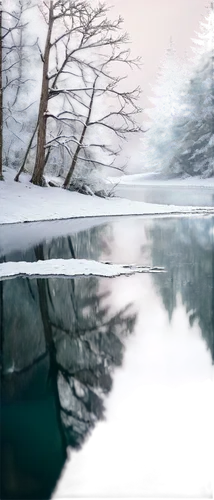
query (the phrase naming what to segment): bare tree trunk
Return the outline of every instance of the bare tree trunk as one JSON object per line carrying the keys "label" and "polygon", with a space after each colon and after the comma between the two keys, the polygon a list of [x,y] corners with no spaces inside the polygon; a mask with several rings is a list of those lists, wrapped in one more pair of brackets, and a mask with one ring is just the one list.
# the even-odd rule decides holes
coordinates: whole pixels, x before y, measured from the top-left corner
{"label": "bare tree trunk", "polygon": [[2,86],[2,3],[0,0],[0,180],[3,180],[2,161],[2,154],[3,150],[2,146],[3,138],[3,105]]}
{"label": "bare tree trunk", "polygon": [[93,101],[94,101],[96,82],[98,77],[96,77],[95,81],[94,81],[92,93],[88,110],[88,114],[85,123],[83,127],[82,133],[78,144],[74,154],[70,168],[64,182],[63,187],[65,188],[69,187],[72,176],[75,169],[78,158],[79,153],[82,147],[83,142],[86,134],[88,125],[89,125],[92,111]]}
{"label": "bare tree trunk", "polygon": [[[19,178],[23,171],[24,171],[27,160],[36,134],[39,122],[39,119],[37,119],[36,126],[31,137],[22,163],[14,179],[14,181],[19,182]],[[45,156],[45,165],[46,165],[48,160],[51,149],[51,147],[47,149],[47,152]],[[53,83],[52,86],[53,87],[56,85],[58,78],[61,72],[62,71],[60,71],[55,78]]]}
{"label": "bare tree trunk", "polygon": [[[17,102],[20,91],[21,85],[20,83],[23,79],[24,81],[23,68],[23,58],[24,60],[23,53],[23,28],[19,29],[19,38],[16,47],[16,53],[18,53],[18,62],[17,66],[18,78],[18,82],[19,82],[17,87],[14,100],[12,104],[12,108]],[[20,4],[20,20],[23,12],[23,6],[24,5]]]}
{"label": "bare tree trunk", "polygon": [[41,93],[38,120],[38,126],[37,147],[35,165],[31,181],[34,184],[38,185],[42,185],[44,168],[45,166],[45,147],[46,137],[47,117],[46,113],[48,104],[48,97],[49,83],[48,76],[49,60],[51,45],[51,37],[54,19],[53,12],[53,1],[51,1],[50,4],[47,39],[46,38],[46,42],[44,56],[43,68],[42,89]]}
{"label": "bare tree trunk", "polygon": [[14,179],[14,181],[18,182],[19,181],[19,177],[23,171],[27,160],[28,155],[30,151],[34,138],[35,137],[38,126],[38,120],[35,127],[35,128],[28,145],[23,161],[21,166]]}

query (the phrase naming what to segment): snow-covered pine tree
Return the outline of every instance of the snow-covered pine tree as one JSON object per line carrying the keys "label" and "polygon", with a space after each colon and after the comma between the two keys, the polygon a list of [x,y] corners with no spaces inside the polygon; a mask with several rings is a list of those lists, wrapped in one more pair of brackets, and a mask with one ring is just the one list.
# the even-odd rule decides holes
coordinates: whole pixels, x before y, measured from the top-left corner
{"label": "snow-covered pine tree", "polygon": [[152,89],[155,96],[150,98],[153,107],[146,110],[147,115],[152,119],[152,124],[142,140],[143,144],[143,162],[149,171],[162,171],[166,173],[175,173],[179,172],[180,168],[176,159],[177,145],[180,139],[181,131],[179,127],[175,129],[174,123],[177,116],[180,116],[182,105],[181,100],[183,96],[181,92],[187,77],[187,70],[185,62],[181,63],[177,55],[173,41],[170,38],[170,44],[167,50],[160,66],[156,85]]}
{"label": "snow-covered pine tree", "polygon": [[181,141],[184,135],[185,131],[186,119],[186,115],[187,109],[185,104],[186,100],[186,94],[191,72],[191,65],[187,55],[186,50],[181,62],[180,79],[178,80],[178,84],[176,101],[176,105],[171,115],[170,120],[168,126],[168,133],[172,140],[170,147],[170,151],[168,155],[165,160],[161,163],[161,174],[166,177],[175,176],[184,176],[185,174],[181,161],[180,141]]}
{"label": "snow-covered pine tree", "polygon": [[[184,94],[183,107],[182,105],[183,112],[173,124],[173,130],[181,130],[182,134],[177,145],[177,151],[176,155],[179,160],[181,173],[187,172],[190,175],[200,175],[207,177],[214,175],[214,5],[212,1],[208,15],[201,24],[200,30],[197,34],[197,38],[193,39],[194,45],[193,49],[194,55],[189,83]],[[173,162],[170,168],[173,169]]]}

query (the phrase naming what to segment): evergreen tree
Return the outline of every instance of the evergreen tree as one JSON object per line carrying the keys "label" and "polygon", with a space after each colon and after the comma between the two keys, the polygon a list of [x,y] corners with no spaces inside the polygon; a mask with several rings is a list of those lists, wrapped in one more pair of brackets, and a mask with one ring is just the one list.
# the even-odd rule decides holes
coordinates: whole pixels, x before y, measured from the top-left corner
{"label": "evergreen tree", "polygon": [[172,140],[169,153],[165,160],[161,164],[161,173],[165,176],[177,176],[184,175],[182,168],[181,160],[180,143],[183,137],[185,128],[185,114],[187,110],[185,99],[186,90],[189,82],[191,71],[191,67],[190,62],[188,59],[186,51],[181,64],[181,76],[179,81],[177,94],[176,101],[176,105],[171,115],[169,124],[168,126],[169,130],[169,134]]}
{"label": "evergreen tree", "polygon": [[155,109],[151,113],[153,121],[149,130],[147,143],[149,148],[148,153],[149,165],[157,165],[159,168],[161,164],[169,155],[171,150],[172,140],[170,123],[174,112],[178,104],[179,73],[178,64],[175,51],[173,45],[172,39],[171,37],[169,49],[167,49],[165,62],[162,67],[160,67],[159,72],[157,76],[159,81],[157,92],[156,105]]}
{"label": "evergreen tree", "polygon": [[211,1],[211,7],[208,15],[202,23],[197,38],[193,40],[194,44],[193,50],[194,54],[188,85],[184,86],[183,99],[183,103],[180,114],[175,119],[173,125],[173,133],[177,137],[176,152],[176,158],[172,158],[170,169],[173,172],[175,159],[179,166],[178,170],[181,174],[186,173],[190,175],[201,175],[206,178],[214,175],[214,13],[213,4]]}

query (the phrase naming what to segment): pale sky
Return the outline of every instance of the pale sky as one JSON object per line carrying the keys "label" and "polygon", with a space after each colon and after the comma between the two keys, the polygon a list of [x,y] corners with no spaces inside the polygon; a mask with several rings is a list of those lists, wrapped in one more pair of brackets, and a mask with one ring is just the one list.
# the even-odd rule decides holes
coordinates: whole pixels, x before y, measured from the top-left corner
{"label": "pale sky", "polygon": [[[194,53],[193,48],[198,46],[195,42],[202,30],[200,24],[203,20],[202,15],[206,15],[207,12],[208,0],[106,0],[106,3],[112,6],[112,15],[121,15],[124,19],[124,28],[130,35],[132,51],[134,55],[142,57],[143,66],[140,71],[132,71],[129,76],[130,86],[134,86],[141,85],[143,92],[141,106],[147,109],[151,106],[151,101],[152,91],[151,86],[155,84],[155,79],[158,68],[164,59],[166,50],[169,45],[170,36],[172,36],[177,54],[179,58],[183,57],[186,49],[188,57],[194,57]],[[142,145],[139,144],[139,140],[133,139],[132,144],[128,144],[125,149],[128,156],[131,148],[135,151],[134,155],[133,162],[138,161],[140,150],[142,151]],[[145,112],[144,119],[148,116]]]}
{"label": "pale sky", "polygon": [[[106,0],[107,5],[112,6],[112,18],[119,15],[123,16],[124,22],[124,30],[128,32],[130,36],[132,54],[135,56],[141,56],[143,64],[141,70],[133,70],[129,75],[130,89],[139,85],[143,91],[140,103],[141,107],[145,110],[153,105],[148,98],[152,96],[152,91],[151,86],[155,85],[158,69],[161,61],[172,37],[179,56],[191,55],[191,47],[193,44],[191,40],[199,29],[200,23],[208,12],[207,6],[210,6],[210,0]],[[139,152],[142,148],[140,135],[132,137],[123,148],[125,158],[129,158],[132,173],[141,169],[141,164],[142,160]],[[149,119],[147,114],[143,112],[138,118],[146,131]]]}

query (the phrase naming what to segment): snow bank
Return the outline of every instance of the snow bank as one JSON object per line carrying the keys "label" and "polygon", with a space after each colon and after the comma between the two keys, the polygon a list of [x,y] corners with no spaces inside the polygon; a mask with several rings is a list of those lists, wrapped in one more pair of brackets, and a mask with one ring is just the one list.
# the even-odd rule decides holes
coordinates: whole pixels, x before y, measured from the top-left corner
{"label": "snow bank", "polygon": [[198,208],[169,205],[157,205],[148,203],[133,201],[127,199],[115,198],[104,199],[97,197],[88,196],[55,187],[40,188],[29,183],[29,176],[24,174],[22,183],[17,183],[13,181],[14,171],[8,168],[4,173],[5,182],[0,182],[0,201],[1,205],[0,216],[0,224],[10,223],[65,219],[82,217],[86,217],[130,215],[154,215],[199,214],[214,213],[214,207],[204,207]]}
{"label": "snow bank", "polygon": [[136,273],[153,272],[164,272],[163,268],[154,267],[154,268],[132,265],[124,265],[105,263],[83,259],[51,259],[46,261],[28,262],[23,261],[15,262],[10,262],[0,263],[0,280],[21,276],[36,277],[51,277],[55,276],[60,277],[88,276],[111,277],[126,275],[132,275]]}
{"label": "snow bank", "polygon": [[208,178],[203,178],[195,176],[194,177],[188,176],[185,178],[164,178],[160,174],[154,173],[140,173],[142,174],[137,174],[123,175],[119,177],[109,177],[108,182],[113,185],[118,184],[119,186],[128,185],[136,185],[140,186],[141,184],[146,185],[170,187],[185,187],[192,188],[190,187],[205,188],[209,188],[214,189],[214,177]]}

